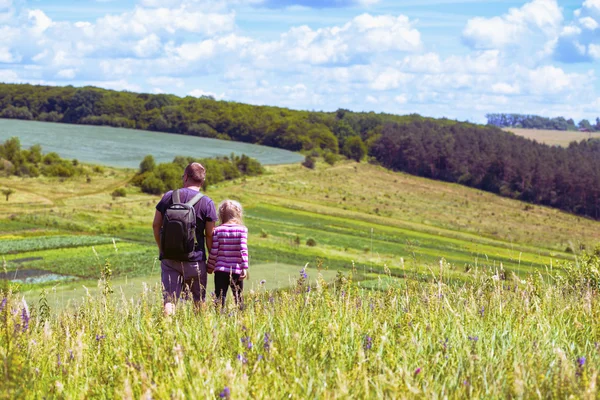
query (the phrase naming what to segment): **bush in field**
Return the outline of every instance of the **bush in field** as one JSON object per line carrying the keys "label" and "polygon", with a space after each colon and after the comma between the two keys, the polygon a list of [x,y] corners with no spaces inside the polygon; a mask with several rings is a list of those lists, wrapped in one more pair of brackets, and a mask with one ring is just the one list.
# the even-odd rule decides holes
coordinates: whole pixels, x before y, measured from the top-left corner
{"label": "bush in field", "polygon": [[139,173],[142,174],[146,172],[151,172],[155,169],[156,165],[154,158],[152,155],[146,155],[140,164],[139,169]]}
{"label": "bush in field", "polygon": [[317,244],[315,240],[316,239],[310,238],[308,238],[306,242],[306,245],[310,247],[315,247]]}
{"label": "bush in field", "polygon": [[154,174],[149,174],[141,183],[141,188],[143,192],[150,194],[158,195],[163,193],[167,191],[164,183]]}
{"label": "bush in field", "polygon": [[315,159],[311,156],[306,156],[305,159],[302,164],[305,167],[309,169],[313,169],[316,167],[316,163]]}
{"label": "bush in field", "polygon": [[325,162],[328,164],[333,166],[337,161],[338,157],[337,155],[331,152],[326,152],[323,157]]}
{"label": "bush in field", "polygon": [[112,199],[119,197],[126,197],[127,193],[125,188],[121,187],[114,190],[111,195],[114,198]]}

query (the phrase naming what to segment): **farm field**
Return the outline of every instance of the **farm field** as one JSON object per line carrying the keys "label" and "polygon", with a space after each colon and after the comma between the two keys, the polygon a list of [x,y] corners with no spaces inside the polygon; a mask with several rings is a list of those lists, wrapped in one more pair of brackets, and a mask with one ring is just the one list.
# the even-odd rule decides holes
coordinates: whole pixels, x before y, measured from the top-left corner
{"label": "farm field", "polygon": [[553,146],[553,145],[565,147],[574,141],[578,142],[590,138],[600,138],[600,132],[592,132],[590,133],[582,132],[547,130],[511,128],[504,128],[503,130],[513,133],[520,136]]}
{"label": "farm field", "polygon": [[24,148],[40,143],[45,152],[57,152],[62,158],[76,159],[82,162],[127,168],[136,168],[145,155],[152,154],[158,162],[171,162],[175,156],[191,156],[197,158],[205,158],[219,156],[229,156],[232,152],[239,155],[244,154],[258,160],[263,164],[282,164],[302,161],[303,157],[297,153],[275,148],[245,143],[156,132],[107,127],[0,119],[0,143],[14,136],[18,136]]}
{"label": "farm field", "polygon": [[[91,178],[0,178],[0,187],[16,191],[0,209],[0,255],[9,278],[29,270],[34,277],[46,272],[48,279],[19,284],[17,294],[6,290],[6,281],[0,281],[5,300],[0,307],[0,339],[5,377],[0,388],[8,397],[121,398],[307,398],[465,397],[482,398],[519,397],[596,397],[600,361],[597,294],[573,273],[575,256],[600,242],[600,223],[543,207],[533,206],[456,185],[422,179],[362,163],[340,162],[333,167],[319,161],[314,171],[297,165],[268,166],[266,175],[213,185],[206,193],[217,202],[227,197],[239,200],[245,207],[245,222],[249,228],[250,276],[244,292],[245,309],[239,312],[231,300],[223,311],[206,302],[199,311],[183,303],[172,318],[163,317],[159,286],[160,270],[150,226],[158,197],[147,195],[127,184],[134,171],[107,167]],[[31,319],[23,317],[21,298],[25,297],[32,311]],[[125,187],[127,196],[114,198],[110,195],[117,187]],[[113,275],[108,280],[99,278],[108,265]],[[299,273],[307,265],[308,280]],[[213,286],[209,275],[209,298]]]}
{"label": "farm field", "polygon": [[[268,167],[267,175],[214,185],[207,193],[216,203],[227,197],[240,200],[246,209],[246,223],[249,229],[251,262],[256,265],[286,264],[298,270],[306,264],[332,271],[355,269],[360,276],[387,271],[395,277],[425,279],[442,263],[447,263],[451,279],[464,280],[473,269],[506,270],[522,276],[534,271],[545,273],[584,248],[591,248],[600,241],[599,223],[542,207],[528,205],[457,185],[443,183],[387,171],[373,165],[342,162],[332,167],[322,163],[313,171],[297,165]],[[112,265],[114,279],[159,276],[156,253],[150,226],[158,197],[144,194],[127,184],[132,171],[106,168],[101,174],[88,181],[83,176],[63,181],[59,178],[0,178],[0,187],[11,187],[15,192],[0,210],[0,250],[8,271],[33,269],[85,279],[97,279],[106,259]],[[127,197],[112,198],[110,194],[116,187],[126,187]],[[315,246],[306,245],[311,238]]]}

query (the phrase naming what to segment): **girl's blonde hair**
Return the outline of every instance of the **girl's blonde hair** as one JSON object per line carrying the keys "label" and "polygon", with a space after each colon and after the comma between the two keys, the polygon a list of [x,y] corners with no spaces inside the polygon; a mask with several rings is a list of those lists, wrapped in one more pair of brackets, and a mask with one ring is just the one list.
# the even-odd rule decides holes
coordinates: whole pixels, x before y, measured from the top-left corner
{"label": "girl's blonde hair", "polygon": [[243,209],[240,203],[236,201],[227,199],[222,201],[219,205],[218,210],[218,217],[222,224],[236,224],[243,225]]}

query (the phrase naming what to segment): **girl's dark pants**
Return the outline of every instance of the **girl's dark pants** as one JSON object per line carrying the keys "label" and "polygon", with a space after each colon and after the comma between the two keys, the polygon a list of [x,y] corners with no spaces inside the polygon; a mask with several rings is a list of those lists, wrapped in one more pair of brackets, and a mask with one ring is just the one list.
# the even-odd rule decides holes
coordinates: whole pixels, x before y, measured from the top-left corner
{"label": "girl's dark pants", "polygon": [[243,280],[239,280],[240,276],[239,274],[232,274],[225,272],[214,271],[215,294],[217,298],[217,302],[220,300],[222,306],[226,305],[225,304],[226,297],[228,290],[228,288],[231,287],[234,297],[236,304],[242,309],[242,302]]}

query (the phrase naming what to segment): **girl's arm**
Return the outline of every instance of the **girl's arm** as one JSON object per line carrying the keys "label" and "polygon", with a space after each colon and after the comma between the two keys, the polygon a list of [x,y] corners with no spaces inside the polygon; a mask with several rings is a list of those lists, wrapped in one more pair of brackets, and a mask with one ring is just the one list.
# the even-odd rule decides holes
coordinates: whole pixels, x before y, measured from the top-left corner
{"label": "girl's arm", "polygon": [[249,267],[248,249],[247,244],[247,237],[248,235],[247,230],[246,228],[244,232],[242,235],[240,242],[240,250],[242,261],[241,268],[244,270],[248,269]]}
{"label": "girl's arm", "polygon": [[216,267],[218,251],[219,246],[218,231],[216,230],[215,229],[212,238],[212,245],[209,251],[209,255],[207,263],[207,271],[208,273],[212,273]]}

